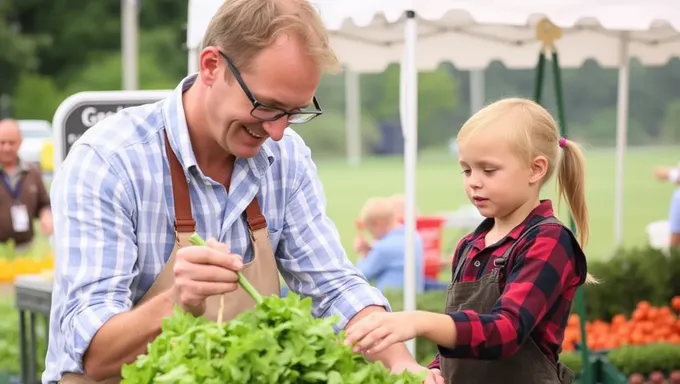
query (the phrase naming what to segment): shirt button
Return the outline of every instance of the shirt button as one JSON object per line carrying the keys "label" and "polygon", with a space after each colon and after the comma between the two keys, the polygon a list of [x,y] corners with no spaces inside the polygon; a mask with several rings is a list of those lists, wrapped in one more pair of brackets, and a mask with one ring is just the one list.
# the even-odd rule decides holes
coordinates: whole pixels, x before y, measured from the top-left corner
{"label": "shirt button", "polygon": [[480,267],[481,263],[479,260],[477,260],[473,263],[474,267],[478,267],[476,268]]}

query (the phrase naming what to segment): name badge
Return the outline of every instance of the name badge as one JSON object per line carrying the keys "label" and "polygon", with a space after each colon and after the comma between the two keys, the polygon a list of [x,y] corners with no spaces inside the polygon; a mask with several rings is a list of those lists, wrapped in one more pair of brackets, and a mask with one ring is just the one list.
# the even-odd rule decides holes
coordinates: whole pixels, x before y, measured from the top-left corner
{"label": "name badge", "polygon": [[27,208],[24,204],[16,204],[11,207],[11,217],[13,229],[16,233],[28,232],[30,227],[30,221]]}

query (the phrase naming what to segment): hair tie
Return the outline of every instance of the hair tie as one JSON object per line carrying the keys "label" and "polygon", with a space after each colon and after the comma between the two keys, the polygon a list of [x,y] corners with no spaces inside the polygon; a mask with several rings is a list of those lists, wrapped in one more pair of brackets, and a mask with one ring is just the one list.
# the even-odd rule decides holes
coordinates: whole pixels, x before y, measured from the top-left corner
{"label": "hair tie", "polygon": [[561,148],[565,148],[567,144],[567,139],[563,137],[562,136],[559,140],[559,147]]}

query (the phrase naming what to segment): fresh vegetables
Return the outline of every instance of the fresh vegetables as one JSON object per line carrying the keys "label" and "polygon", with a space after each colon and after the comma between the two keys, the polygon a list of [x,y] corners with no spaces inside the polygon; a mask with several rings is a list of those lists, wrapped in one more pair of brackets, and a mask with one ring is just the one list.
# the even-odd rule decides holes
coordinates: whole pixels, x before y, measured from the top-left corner
{"label": "fresh vegetables", "polygon": [[[149,346],[147,354],[139,356],[135,362],[122,368],[123,384],[175,383],[236,384],[297,384],[308,383],[349,384],[421,384],[426,376],[404,372],[395,376],[380,363],[370,363],[362,355],[353,353],[350,346],[343,345],[344,332],[335,333],[332,325],[338,321],[335,317],[316,319],[311,314],[311,298],[302,299],[291,292],[285,299],[274,296],[262,298],[253,288],[251,293],[260,299],[254,310],[243,312],[227,324],[218,324],[176,309],[174,315],[164,320],[161,335]],[[243,276],[239,276],[245,290],[252,288]]]}
{"label": "fresh vegetables", "polygon": [[39,274],[53,269],[54,265],[54,259],[52,251],[46,242],[38,242],[29,250],[21,253],[17,252],[13,240],[8,241],[0,244],[0,284],[13,283],[17,276],[28,274]]}
{"label": "fresh vegetables", "polygon": [[670,379],[672,384],[680,384],[678,380],[680,373],[680,345],[672,345],[665,343],[657,343],[655,344],[643,345],[639,346],[631,345],[615,349],[609,352],[607,356],[608,361],[620,372],[628,378],[630,382],[635,382],[640,378],[647,379],[649,383],[666,383],[666,378]]}
{"label": "fresh vegetables", "polygon": [[[0,296],[0,329],[0,374],[5,373],[17,377],[20,373],[20,350],[19,319],[18,312],[12,300]],[[46,319],[41,316],[37,316],[35,329],[36,333],[37,365],[37,373],[39,378],[44,368],[44,358],[46,351],[47,343],[46,339],[45,326]],[[0,376],[0,383],[2,382]]]}
{"label": "fresh vegetables", "polygon": [[[615,315],[610,322],[599,320],[586,323],[587,341],[589,348],[594,350],[609,349],[627,345],[641,345],[662,342],[680,345],[680,319],[677,314],[680,310],[680,297],[674,297],[671,301],[671,306],[654,307],[647,301],[639,301],[629,320],[622,314]],[[573,351],[581,341],[578,315],[572,314],[569,318],[562,349],[568,351]]]}
{"label": "fresh vegetables", "polygon": [[[247,280],[239,270],[237,273],[239,283],[248,294],[252,297],[256,304],[262,303],[263,299],[257,291]],[[205,241],[197,234],[195,233],[189,238],[189,242],[194,245],[204,246],[206,245]],[[220,307],[219,307],[217,323],[218,325],[222,324],[222,318],[224,303],[224,298],[223,294],[220,298]]]}

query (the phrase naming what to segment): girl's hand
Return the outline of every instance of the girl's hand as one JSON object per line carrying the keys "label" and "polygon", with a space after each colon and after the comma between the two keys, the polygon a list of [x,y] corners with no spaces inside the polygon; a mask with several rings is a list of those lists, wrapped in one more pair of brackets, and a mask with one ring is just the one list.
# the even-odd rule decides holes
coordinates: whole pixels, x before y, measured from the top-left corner
{"label": "girl's hand", "polygon": [[374,312],[359,320],[346,330],[345,345],[354,345],[353,351],[356,353],[367,353],[372,354],[379,353],[394,344],[412,339],[418,336],[418,329],[417,325],[419,322],[417,310],[412,312]]}

